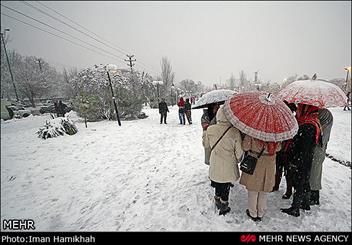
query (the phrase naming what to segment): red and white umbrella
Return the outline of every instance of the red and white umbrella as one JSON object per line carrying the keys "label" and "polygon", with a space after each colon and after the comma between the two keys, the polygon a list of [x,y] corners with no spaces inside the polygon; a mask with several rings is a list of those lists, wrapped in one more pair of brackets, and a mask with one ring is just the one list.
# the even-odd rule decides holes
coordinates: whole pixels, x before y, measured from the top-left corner
{"label": "red and white umbrella", "polygon": [[317,106],[317,107],[322,108],[332,107],[337,106],[345,106],[347,99],[347,97],[343,91],[339,87],[334,84],[320,80],[299,80],[301,81],[296,81],[288,85],[287,87],[280,91],[277,97],[290,103],[299,103]]}
{"label": "red and white umbrella", "polygon": [[284,102],[270,94],[262,92],[250,92],[248,93],[242,93],[234,96],[224,104],[224,112],[226,117],[231,123],[235,127],[244,133],[254,138],[268,142],[278,142],[293,138],[296,134],[298,130],[298,126],[297,121],[288,106]]}

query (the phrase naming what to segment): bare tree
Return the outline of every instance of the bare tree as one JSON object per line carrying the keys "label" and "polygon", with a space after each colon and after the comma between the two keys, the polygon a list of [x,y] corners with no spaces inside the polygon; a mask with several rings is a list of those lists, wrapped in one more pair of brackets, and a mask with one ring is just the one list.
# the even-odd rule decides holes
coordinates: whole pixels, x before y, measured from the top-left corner
{"label": "bare tree", "polygon": [[35,107],[35,98],[39,98],[44,95],[47,95],[50,91],[52,83],[57,78],[57,74],[54,68],[50,67],[48,63],[42,60],[42,69],[39,68],[37,61],[37,57],[32,56],[30,57],[24,57],[18,65],[16,73],[16,79],[19,85],[19,89],[22,94],[29,99],[33,107]]}
{"label": "bare tree", "polygon": [[174,80],[174,72],[172,71],[172,67],[167,57],[162,57],[161,64],[161,76],[163,83],[163,84],[161,87],[161,95],[162,97],[166,97],[170,93],[172,84],[173,84]]}
{"label": "bare tree", "polygon": [[239,80],[240,92],[241,92],[245,91],[248,85],[248,82],[245,74],[243,70],[242,69],[239,75]]}
{"label": "bare tree", "polygon": [[229,80],[229,86],[231,90],[234,90],[235,88],[235,78],[232,73],[231,76]]}

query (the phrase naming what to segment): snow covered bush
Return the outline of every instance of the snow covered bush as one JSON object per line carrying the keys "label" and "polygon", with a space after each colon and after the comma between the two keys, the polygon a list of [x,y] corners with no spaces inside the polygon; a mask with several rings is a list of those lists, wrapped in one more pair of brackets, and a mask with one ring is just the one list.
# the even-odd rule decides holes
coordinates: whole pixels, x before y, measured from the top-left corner
{"label": "snow covered bush", "polygon": [[45,126],[41,128],[37,131],[38,137],[44,139],[51,138],[66,134],[71,135],[76,134],[78,130],[77,129],[77,128],[72,121],[67,118],[59,117],[48,121],[46,121]]}
{"label": "snow covered bush", "polygon": [[[76,95],[75,99],[76,103],[76,107],[75,108],[80,116],[86,115],[89,121],[97,121],[103,119],[111,119],[116,118],[112,97],[111,89],[108,77],[106,66],[100,65],[95,65],[94,67],[81,70],[74,78],[69,81]],[[137,119],[140,112],[143,106],[143,103],[148,101],[148,97],[155,96],[154,91],[155,89],[151,82],[152,78],[148,75],[142,74],[135,70],[131,76],[130,70],[118,69],[114,72],[109,72],[111,83],[114,93],[120,117],[126,119]],[[79,105],[82,103],[86,103],[85,107]],[[82,97],[84,97],[85,102],[82,101]]]}
{"label": "snow covered bush", "polygon": [[95,121],[99,119],[102,115],[101,111],[102,105],[100,102],[99,97],[96,95],[91,95],[87,93],[83,92],[80,92],[80,94],[74,98],[73,105],[74,103],[74,107],[77,111],[78,116],[79,116],[85,119],[85,123],[87,121]]}

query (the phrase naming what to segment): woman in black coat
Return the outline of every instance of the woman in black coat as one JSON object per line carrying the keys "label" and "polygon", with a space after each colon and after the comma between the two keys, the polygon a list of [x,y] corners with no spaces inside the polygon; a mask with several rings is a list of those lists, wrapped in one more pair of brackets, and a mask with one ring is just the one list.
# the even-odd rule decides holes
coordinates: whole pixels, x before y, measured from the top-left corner
{"label": "woman in black coat", "polygon": [[293,201],[290,208],[281,209],[281,211],[296,217],[300,216],[300,209],[310,210],[310,174],[312,165],[314,149],[319,140],[320,134],[320,124],[318,118],[318,108],[310,105],[299,104],[297,111],[297,118],[299,126],[298,134],[293,138],[292,145],[288,153],[289,158],[291,159],[290,166],[293,176],[293,186],[295,190],[293,197]]}

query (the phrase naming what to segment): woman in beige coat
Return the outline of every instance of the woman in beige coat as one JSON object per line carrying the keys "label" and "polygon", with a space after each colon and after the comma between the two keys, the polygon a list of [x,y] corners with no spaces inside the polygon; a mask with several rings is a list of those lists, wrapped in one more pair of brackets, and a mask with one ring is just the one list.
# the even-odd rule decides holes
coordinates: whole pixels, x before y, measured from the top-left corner
{"label": "woman in beige coat", "polygon": [[257,158],[264,147],[264,151],[258,160],[253,175],[242,172],[240,183],[245,186],[248,191],[248,208],[246,211],[247,215],[254,221],[260,221],[264,214],[267,206],[267,193],[271,192],[275,184],[276,158],[276,154],[281,148],[281,143],[265,142],[259,140],[251,137],[246,134],[242,143],[242,149]]}
{"label": "woman in beige coat", "polygon": [[238,165],[239,160],[242,157],[243,153],[241,145],[242,141],[239,130],[233,127],[230,122],[226,119],[222,107],[220,107],[216,115],[217,123],[208,127],[203,141],[204,147],[213,148],[211,152],[210,158],[209,177],[211,181],[211,185],[215,188],[215,201],[216,207],[220,210],[218,215],[223,215],[229,212],[230,210],[228,199],[230,188],[240,177]]}

